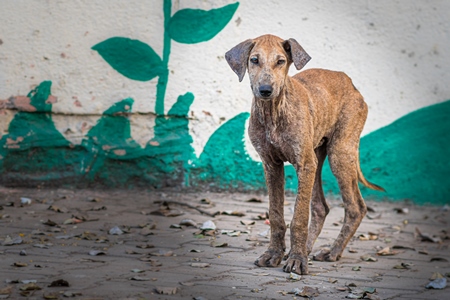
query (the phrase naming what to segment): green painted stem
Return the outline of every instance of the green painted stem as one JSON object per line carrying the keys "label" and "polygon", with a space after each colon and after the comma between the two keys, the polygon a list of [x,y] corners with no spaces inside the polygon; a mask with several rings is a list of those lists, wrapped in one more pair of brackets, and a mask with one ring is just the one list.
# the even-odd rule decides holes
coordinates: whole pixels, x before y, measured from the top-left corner
{"label": "green painted stem", "polygon": [[169,73],[168,68],[168,64],[170,52],[171,44],[171,39],[169,35],[168,26],[171,16],[171,0],[164,0],[164,5],[163,9],[164,13],[164,30],[163,53],[162,61],[164,68],[164,72],[159,77],[157,85],[156,101],[155,108],[155,113],[158,115],[164,115],[164,104],[165,96],[168,80]]}

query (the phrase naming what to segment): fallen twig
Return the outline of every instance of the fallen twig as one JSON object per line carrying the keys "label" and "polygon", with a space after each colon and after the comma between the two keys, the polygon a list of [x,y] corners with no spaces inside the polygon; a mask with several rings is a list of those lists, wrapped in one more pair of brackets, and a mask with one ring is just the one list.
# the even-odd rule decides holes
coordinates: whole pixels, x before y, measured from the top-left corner
{"label": "fallen twig", "polygon": [[183,206],[185,206],[189,208],[194,209],[203,214],[207,215],[211,217],[215,217],[215,214],[210,213],[202,209],[196,207],[190,204],[182,202],[175,201],[169,200],[157,200],[153,202],[157,204],[162,204],[166,203],[169,204],[173,204]]}

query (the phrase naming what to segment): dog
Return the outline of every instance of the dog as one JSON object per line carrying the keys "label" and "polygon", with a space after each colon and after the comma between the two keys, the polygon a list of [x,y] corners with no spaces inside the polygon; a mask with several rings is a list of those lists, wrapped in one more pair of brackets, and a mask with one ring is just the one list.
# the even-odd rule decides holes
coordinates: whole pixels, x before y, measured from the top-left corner
{"label": "dog", "polygon": [[[368,181],[361,171],[359,159],[359,148],[360,136],[368,114],[368,108],[362,96],[345,73],[321,69],[310,69],[301,72],[292,77],[288,76],[289,67],[293,63],[297,70],[301,70],[311,58],[295,39],[284,40],[272,35],[264,35],[257,38],[243,41],[227,52],[225,57],[229,65],[241,82],[247,69],[253,96],[248,132],[252,144],[260,156],[264,170],[269,199],[269,217],[271,233],[268,249],[254,262],[259,267],[276,267],[281,263],[286,249],[285,242],[286,227],[283,208],[284,198],[284,162],[290,162],[296,170],[298,185],[293,217],[290,224],[290,234],[291,247],[283,271],[301,274],[308,274],[308,256],[311,252],[315,241],[320,233],[329,210],[322,187],[321,173],[324,160],[328,154],[331,170],[337,179],[345,209],[344,223],[338,236],[330,249],[320,249],[313,257],[314,261],[334,261],[339,260],[345,247],[355,233],[367,211],[365,203],[358,186],[358,181],[372,189],[384,191],[382,187]],[[308,227],[311,212],[311,221]]]}

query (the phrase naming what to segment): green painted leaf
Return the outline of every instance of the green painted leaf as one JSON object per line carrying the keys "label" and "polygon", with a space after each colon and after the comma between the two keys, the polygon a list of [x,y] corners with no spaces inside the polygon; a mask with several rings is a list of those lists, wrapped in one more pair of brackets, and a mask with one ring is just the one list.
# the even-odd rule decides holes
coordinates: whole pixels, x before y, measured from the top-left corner
{"label": "green painted leaf", "polygon": [[122,37],[112,37],[92,47],[92,49],[97,51],[103,58],[107,62],[117,71],[128,78],[140,81],[146,81],[150,80],[164,72],[164,67],[161,59],[149,45],[140,41]]}
{"label": "green painted leaf", "polygon": [[211,39],[225,27],[231,19],[240,4],[237,2],[220,8],[207,11],[198,9],[184,9],[175,13],[170,20],[168,26],[168,32],[170,37],[174,40],[180,43],[191,44],[207,41]]}

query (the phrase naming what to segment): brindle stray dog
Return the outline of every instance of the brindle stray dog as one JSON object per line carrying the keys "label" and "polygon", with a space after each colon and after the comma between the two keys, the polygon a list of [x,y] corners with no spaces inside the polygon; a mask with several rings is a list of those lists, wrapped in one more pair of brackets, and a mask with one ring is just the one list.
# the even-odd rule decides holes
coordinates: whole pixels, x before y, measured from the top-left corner
{"label": "brindle stray dog", "polygon": [[[298,191],[295,204],[293,218],[290,225],[291,235],[291,247],[287,261],[283,268],[284,272],[308,273],[307,255],[311,252],[315,241],[322,229],[325,218],[329,211],[322,187],[321,172],[324,160],[328,154],[332,172],[336,176],[343,199],[345,210],[344,224],[331,249],[322,249],[312,257],[320,261],[335,261],[340,258],[345,247],[356,231],[367,210],[358,186],[358,180],[367,187],[377,190],[384,189],[367,181],[361,172],[359,160],[359,146],[360,136],[369,110],[362,96],[353,85],[351,80],[345,73],[319,69],[309,69],[290,78],[287,74],[292,62],[299,71],[311,58],[295,39],[284,40],[272,35],[265,35],[254,39],[249,39],[239,44],[226,53],[226,60],[241,82],[248,68],[252,92],[254,93],[249,124],[249,136],[263,163],[270,202],[269,209],[269,216],[271,227],[271,236],[268,250],[255,261],[256,266],[273,267],[279,265],[284,255],[286,225],[284,219],[283,205],[284,201],[284,162],[290,162],[295,168],[298,179]],[[308,229],[311,204],[311,221]]]}

